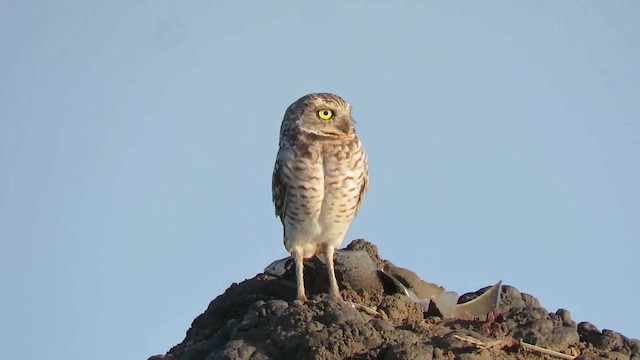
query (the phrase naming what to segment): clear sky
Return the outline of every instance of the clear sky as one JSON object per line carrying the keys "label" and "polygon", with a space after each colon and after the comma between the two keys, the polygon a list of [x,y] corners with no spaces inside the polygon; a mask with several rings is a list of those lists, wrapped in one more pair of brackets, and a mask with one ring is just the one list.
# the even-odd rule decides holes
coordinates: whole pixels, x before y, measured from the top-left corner
{"label": "clear sky", "polygon": [[354,1],[300,2],[268,1],[4,1],[0,6],[0,359],[144,359],[181,341],[193,318],[232,283],[251,278],[273,260],[286,256],[271,199],[271,175],[283,112],[292,101],[309,92],[335,92],[351,103],[361,137],[369,153],[370,188],[345,242],[362,237],[376,243],[382,256],[460,294],[501,280],[538,297],[549,311],[566,307],[575,318],[640,339],[640,39],[640,2],[499,1]]}

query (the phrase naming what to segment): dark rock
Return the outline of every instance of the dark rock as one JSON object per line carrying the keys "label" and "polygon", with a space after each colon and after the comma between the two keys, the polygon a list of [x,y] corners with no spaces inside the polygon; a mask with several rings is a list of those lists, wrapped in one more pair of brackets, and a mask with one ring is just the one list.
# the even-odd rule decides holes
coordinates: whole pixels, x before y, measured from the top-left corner
{"label": "dark rock", "polygon": [[405,346],[395,345],[388,349],[385,356],[384,355],[384,360],[432,360],[434,350],[433,346],[424,344],[410,344]]}
{"label": "dark rock", "polygon": [[375,329],[381,332],[384,331],[391,331],[395,330],[395,328],[390,322],[380,319],[373,319],[372,318],[371,323]]}
{"label": "dark rock", "polygon": [[581,341],[576,327],[569,322],[569,326],[564,325],[568,316],[565,312],[560,312],[561,315],[549,313],[543,308],[526,306],[528,307],[514,307],[504,315],[507,327],[514,338],[523,340],[528,343],[540,346],[564,347]]}
{"label": "dark rock", "polygon": [[607,357],[610,359],[617,360],[630,360],[630,356],[626,354],[620,352],[614,351],[607,353]]}
{"label": "dark rock", "polygon": [[371,258],[377,269],[381,269],[384,268],[384,261],[379,256],[377,247],[373,244],[363,239],[353,240],[345,249],[350,250],[363,250],[367,252]]}
{"label": "dark rock", "polygon": [[601,332],[594,326],[587,322],[581,322],[578,326],[578,333],[579,331],[581,341],[590,344],[600,350],[607,352],[617,352],[629,356],[640,356],[640,341],[628,338],[616,332],[606,329]]}
{"label": "dark rock", "polygon": [[518,289],[508,285],[503,285],[502,290],[500,301],[500,306],[499,308],[501,312],[506,312],[515,307],[529,307],[540,308],[541,306],[538,300],[534,297],[530,295],[525,293],[521,293]]}
{"label": "dark rock", "polygon": [[444,360],[446,355],[444,350],[440,348],[434,348],[433,355],[433,359],[436,360]]}
{"label": "dark rock", "polygon": [[[581,359],[597,359],[609,357],[616,359],[639,359],[640,342],[609,330],[600,331],[590,323],[583,322],[576,325],[568,311],[564,309],[551,313],[541,307],[536,298],[506,284],[502,287],[500,308],[485,319],[443,319],[439,317],[426,317],[422,307],[403,295],[385,292],[382,287],[376,290],[341,287],[343,298],[369,309],[364,311],[348,302],[338,301],[327,295],[327,278],[325,266],[318,258],[305,262],[305,283],[310,301],[305,304],[295,301],[296,293],[291,279],[261,273],[239,284],[232,284],[226,291],[211,302],[205,312],[194,320],[183,341],[164,355],[153,356],[148,360],[215,360],[228,359],[257,360],[280,359],[372,359],[479,360],[497,358],[507,360],[519,358],[536,359],[539,355],[518,347],[518,340],[544,347],[582,352]],[[356,240],[347,249],[367,251],[376,266],[382,267],[389,262],[380,258],[374,245],[362,240]],[[459,301],[466,301],[483,293],[489,287],[484,287],[478,291],[466,294]],[[499,344],[489,350],[481,344]]]}
{"label": "dark rock", "polygon": [[467,353],[456,355],[455,359],[458,360],[490,360],[494,359],[494,356],[487,350],[483,349],[476,352],[471,353]]}
{"label": "dark rock", "polygon": [[560,309],[556,311],[556,315],[560,316],[562,320],[563,326],[573,327],[577,329],[577,326],[575,322],[571,318],[571,316],[569,311],[565,309]]}
{"label": "dark rock", "polygon": [[598,332],[598,331],[597,327],[592,324],[588,322],[582,322],[578,324],[578,330],[581,334],[584,332]]}
{"label": "dark rock", "polygon": [[585,354],[587,355],[582,355],[577,357],[576,360],[609,360],[607,357],[603,357],[590,354]]}

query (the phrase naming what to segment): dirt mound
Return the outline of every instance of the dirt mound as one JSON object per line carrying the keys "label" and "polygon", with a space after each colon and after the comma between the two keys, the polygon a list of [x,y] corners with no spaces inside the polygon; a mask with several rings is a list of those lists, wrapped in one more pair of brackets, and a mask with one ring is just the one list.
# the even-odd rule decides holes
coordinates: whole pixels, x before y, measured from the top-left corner
{"label": "dirt mound", "polygon": [[[627,338],[618,333],[608,330],[600,331],[588,322],[577,324],[572,320],[568,311],[563,309],[550,313],[541,307],[537,299],[510,286],[502,286],[500,308],[482,319],[445,319],[425,313],[422,307],[403,295],[386,293],[382,288],[373,291],[361,290],[355,291],[341,284],[344,302],[330,298],[326,293],[325,270],[316,265],[305,278],[311,302],[304,304],[294,301],[296,292],[291,280],[264,273],[238,284],[234,284],[210,303],[206,311],[195,319],[184,340],[165,355],[156,355],[149,359],[208,360],[229,359],[386,359],[524,359],[561,358],[598,359],[640,359],[640,341]],[[362,240],[356,240],[348,248],[366,250],[377,265],[381,266],[386,262],[379,257],[376,247]],[[467,301],[483,293],[486,288],[459,297],[459,302]],[[543,356],[545,350],[552,351]]]}

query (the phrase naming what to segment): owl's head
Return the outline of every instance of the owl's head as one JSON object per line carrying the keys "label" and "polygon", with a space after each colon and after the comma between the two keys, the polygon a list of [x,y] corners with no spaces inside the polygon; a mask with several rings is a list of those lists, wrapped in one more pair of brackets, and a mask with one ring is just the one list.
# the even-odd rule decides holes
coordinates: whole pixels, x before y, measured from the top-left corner
{"label": "owl's head", "polygon": [[336,95],[328,93],[312,93],[302,97],[288,107],[284,117],[283,125],[287,122],[295,123],[295,126],[302,131],[324,137],[332,137],[336,138],[348,136],[352,136],[355,132],[354,125],[351,115],[351,106],[343,99]]}

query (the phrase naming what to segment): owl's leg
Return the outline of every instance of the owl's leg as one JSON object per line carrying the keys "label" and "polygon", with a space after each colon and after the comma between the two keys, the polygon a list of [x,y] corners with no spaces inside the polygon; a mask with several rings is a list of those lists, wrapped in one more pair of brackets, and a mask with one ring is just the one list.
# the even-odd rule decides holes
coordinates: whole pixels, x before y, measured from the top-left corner
{"label": "owl's leg", "polygon": [[330,294],[338,299],[342,300],[336,278],[335,274],[334,261],[334,250],[335,250],[333,246],[328,245],[325,249],[325,255],[329,274],[330,288]]}
{"label": "owl's leg", "polygon": [[294,247],[291,252],[291,255],[294,261],[296,270],[297,297],[297,299],[303,302],[307,302],[307,299],[305,293],[304,283],[304,279],[303,274],[304,274],[303,255],[303,249],[300,247]]}

